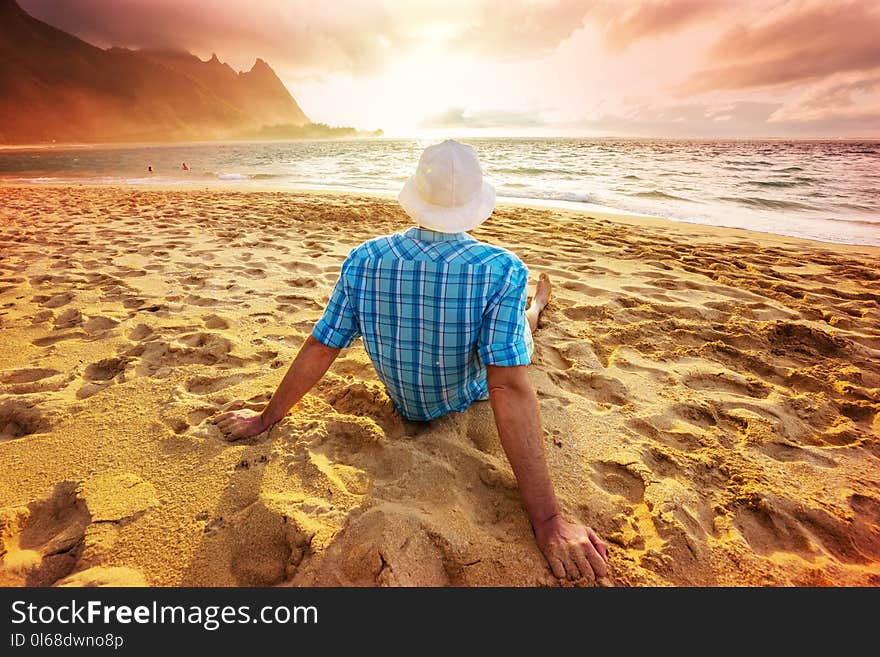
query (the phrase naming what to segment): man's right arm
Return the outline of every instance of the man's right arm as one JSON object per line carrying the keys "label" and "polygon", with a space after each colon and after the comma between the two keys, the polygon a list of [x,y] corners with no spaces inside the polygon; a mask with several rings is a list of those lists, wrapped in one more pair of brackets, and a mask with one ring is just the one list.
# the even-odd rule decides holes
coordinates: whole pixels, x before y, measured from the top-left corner
{"label": "man's right arm", "polygon": [[321,378],[343,348],[348,347],[360,332],[356,317],[346,291],[345,273],[351,262],[351,253],[342,266],[342,271],[335,285],[323,315],[314,327],[267,406],[259,415],[248,409],[223,413],[213,419],[221,430],[233,439],[256,435],[282,419],[292,406],[300,400]]}
{"label": "man's right arm", "polygon": [[249,409],[230,411],[218,415],[213,420],[224,433],[232,440],[249,437],[261,433],[282,419],[287,413],[323,376],[340,353],[340,349],[326,346],[311,335],[306,340],[266,407],[259,414]]}
{"label": "man's right arm", "polygon": [[490,398],[501,443],[513,470],[539,546],[556,576],[576,579],[581,576],[599,579],[607,575],[607,551],[605,545],[591,528],[566,522],[562,517],[547,467],[539,408],[536,396],[524,366],[506,367],[487,365],[487,380]]}

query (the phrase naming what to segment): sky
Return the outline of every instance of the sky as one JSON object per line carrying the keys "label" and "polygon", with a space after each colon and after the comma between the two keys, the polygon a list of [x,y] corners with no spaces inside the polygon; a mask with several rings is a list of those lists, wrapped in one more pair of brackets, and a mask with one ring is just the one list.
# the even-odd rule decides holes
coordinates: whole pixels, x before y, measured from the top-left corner
{"label": "sky", "polygon": [[312,121],[370,129],[382,128],[388,136],[567,135],[649,137],[880,137],[880,0],[384,0],[18,0],[34,16],[100,46],[185,49],[207,60],[213,53],[238,70],[248,70],[258,56],[270,63]]}

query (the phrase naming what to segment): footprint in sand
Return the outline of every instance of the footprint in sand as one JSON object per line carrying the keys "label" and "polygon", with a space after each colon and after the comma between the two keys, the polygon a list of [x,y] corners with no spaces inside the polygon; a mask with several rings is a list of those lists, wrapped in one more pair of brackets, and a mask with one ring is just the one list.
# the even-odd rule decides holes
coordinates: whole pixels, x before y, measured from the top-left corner
{"label": "footprint in sand", "polygon": [[347,524],[321,556],[320,568],[311,568],[312,563],[302,564],[294,582],[299,585],[360,586],[444,586],[450,584],[450,575],[461,571],[462,567],[455,562],[453,555],[447,554],[439,547],[432,531],[415,515],[386,508],[377,508],[369,510],[353,519]]}
{"label": "footprint in sand", "polygon": [[57,330],[70,328],[83,324],[84,319],[80,310],[76,308],[70,308],[61,312],[55,319],[53,326],[53,328]]}
{"label": "footprint in sand", "polygon": [[43,410],[39,407],[41,399],[28,399],[22,395],[17,397],[0,400],[0,442],[18,439],[37,434],[46,433],[52,429],[56,413]]}
{"label": "footprint in sand", "polygon": [[[184,299],[184,303],[190,306],[209,307],[219,305],[218,301],[212,298],[190,294]],[[174,300],[171,296],[167,300]]]}
{"label": "footprint in sand", "polygon": [[822,329],[798,323],[782,321],[776,321],[764,328],[763,333],[770,344],[774,353],[791,358],[796,356],[812,358],[821,357],[834,357],[846,350],[851,351],[853,346],[851,342],[844,338],[832,335]]}
{"label": "footprint in sand", "polygon": [[184,335],[172,342],[160,339],[150,340],[133,345],[124,352],[124,356],[141,359],[137,371],[138,376],[167,376],[173,368],[196,364],[207,365],[222,365],[228,367],[240,367],[246,363],[245,359],[230,354],[234,343],[217,333],[197,332]]}
{"label": "footprint in sand", "polygon": [[699,450],[702,444],[697,434],[684,430],[679,426],[673,427],[675,423],[670,417],[662,416],[658,418],[646,417],[634,417],[626,420],[625,425],[640,435],[650,439],[658,441],[677,450],[688,452]]}
{"label": "footprint in sand", "polygon": [[561,372],[557,371],[552,371],[548,373],[551,379],[561,387],[569,392],[602,404],[617,406],[622,406],[630,403],[628,389],[621,381],[613,377],[594,372],[590,372],[573,367]]}
{"label": "footprint in sand", "polygon": [[39,392],[56,392],[66,387],[70,383],[71,377],[64,377],[62,371],[46,368],[28,368],[17,370],[11,370],[4,372],[0,372],[0,383],[4,384],[4,392],[17,395]]}
{"label": "footprint in sand", "polygon": [[759,554],[771,554],[782,550],[808,554],[815,553],[815,549],[800,523],[781,507],[777,500],[753,496],[746,499],[735,512],[733,524],[751,548]]}
{"label": "footprint in sand", "polygon": [[537,355],[541,364],[549,367],[555,370],[565,370],[569,369],[574,365],[574,361],[566,357],[561,349],[553,345],[548,344],[546,345],[541,345],[540,349]]}
{"label": "footprint in sand", "polygon": [[296,278],[288,279],[284,282],[291,287],[298,287],[313,288],[317,286],[317,281],[312,277],[301,276]]}
{"label": "footprint in sand", "polygon": [[632,504],[638,504],[644,502],[645,492],[645,484],[642,476],[633,470],[633,466],[629,466],[613,462],[602,462],[593,466],[594,472],[593,479],[602,489],[611,494],[622,497]]}
{"label": "footprint in sand", "polygon": [[[292,577],[303,560],[310,552],[311,543],[317,533],[325,535],[330,534],[319,515],[315,514],[307,520],[297,508],[304,503],[292,501],[286,504],[284,499],[268,499],[261,496],[253,503],[231,517],[216,519],[220,521],[217,533],[224,535],[221,539],[231,550],[231,573],[239,586],[272,585],[287,581]],[[254,559],[254,553],[261,555],[259,559]]]}
{"label": "footprint in sand", "polygon": [[124,382],[124,372],[132,359],[127,357],[113,357],[98,361],[87,366],[83,375],[85,382],[76,393],[77,398],[86,399],[102,391],[115,382]]}
{"label": "footprint in sand", "polygon": [[33,298],[32,302],[51,309],[58,308],[71,302],[75,296],[70,292],[65,292],[51,296],[40,295]]}
{"label": "footprint in sand", "polygon": [[86,367],[83,378],[87,381],[98,382],[106,382],[111,380],[123,373],[130,359],[123,357],[114,357],[101,360],[91,364]]}
{"label": "footprint in sand", "polygon": [[295,262],[282,262],[281,264],[284,268],[297,274],[319,274],[323,272],[323,270],[320,266],[309,263],[299,261]]}
{"label": "footprint in sand", "polygon": [[771,386],[753,377],[747,377],[732,371],[716,372],[699,371],[687,373],[681,379],[682,384],[690,389],[719,393],[727,393],[755,398],[766,398],[772,390]]}
{"label": "footprint in sand", "polygon": [[220,411],[216,406],[201,406],[189,411],[186,417],[188,426],[198,426],[205,420],[214,416]]}
{"label": "footprint in sand", "polygon": [[73,570],[83,550],[85,531],[91,520],[85,504],[77,495],[77,482],[66,481],[57,484],[50,497],[33,501],[25,506],[9,507],[0,510],[0,586],[50,586]]}
{"label": "footprint in sand", "polygon": [[61,332],[57,332],[44,337],[33,340],[31,344],[38,347],[48,347],[67,340],[87,338],[88,334],[80,330],[73,330],[75,331]]}
{"label": "footprint in sand", "polygon": [[145,324],[138,324],[135,328],[130,331],[128,335],[128,339],[135,341],[142,341],[154,335],[154,330],[149,326]]}
{"label": "footprint in sand", "polygon": [[238,385],[247,380],[254,378],[255,374],[237,374],[226,376],[197,376],[190,379],[185,383],[185,388],[187,392],[197,395],[205,395],[234,386]]}
{"label": "footprint in sand", "polygon": [[7,384],[24,384],[37,382],[61,373],[57,370],[45,368],[30,368],[26,369],[13,370],[0,373],[0,382]]}
{"label": "footprint in sand", "polygon": [[101,334],[114,328],[119,325],[119,321],[113,319],[108,317],[100,316],[93,316],[83,323],[83,327],[85,331],[92,335]]}
{"label": "footprint in sand", "polygon": [[785,462],[800,462],[812,464],[824,468],[833,468],[838,466],[837,462],[816,452],[812,449],[808,449],[792,443],[775,442],[758,446],[757,449],[768,456],[778,461]]}
{"label": "footprint in sand", "polygon": [[35,326],[46,322],[53,321],[55,317],[54,313],[50,310],[43,310],[35,313],[32,317],[31,323]]}
{"label": "footprint in sand", "polygon": [[867,495],[856,493],[849,497],[849,506],[856,514],[851,531],[853,542],[857,549],[865,556],[867,560],[880,561],[880,499]]}
{"label": "footprint in sand", "polygon": [[228,320],[216,314],[210,314],[203,317],[202,320],[206,328],[214,330],[224,330],[230,327]]}

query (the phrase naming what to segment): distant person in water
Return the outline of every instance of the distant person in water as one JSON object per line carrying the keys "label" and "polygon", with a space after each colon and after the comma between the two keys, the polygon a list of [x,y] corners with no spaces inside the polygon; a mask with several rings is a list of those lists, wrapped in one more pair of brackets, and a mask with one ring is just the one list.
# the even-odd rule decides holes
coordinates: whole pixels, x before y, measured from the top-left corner
{"label": "distant person in water", "polygon": [[182,170],[185,171],[189,171],[189,167],[187,166],[186,162],[183,162],[182,165]]}
{"label": "distant person in water", "polygon": [[152,166],[148,166],[148,173],[153,173],[153,169]]}
{"label": "distant person in water", "polygon": [[539,546],[557,578],[605,577],[608,550],[593,529],[563,519],[546,463],[539,403],[526,371],[533,353],[533,332],[552,292],[550,279],[542,273],[533,300],[527,309],[528,269],[512,252],[477,240],[466,233],[488,220],[495,206],[495,189],[484,181],[475,149],[451,140],[427,148],[421,156],[416,173],[405,183],[398,200],[417,225],[405,231],[372,239],[353,249],[345,260],[326,309],[302,347],[273,396],[262,412],[233,410],[214,417],[217,426],[233,440],[259,434],[278,422],[321,378],[340,353],[361,335],[366,351],[400,414],[413,421],[429,421],[451,412],[462,412],[476,400],[490,400],[501,442],[512,467]]}

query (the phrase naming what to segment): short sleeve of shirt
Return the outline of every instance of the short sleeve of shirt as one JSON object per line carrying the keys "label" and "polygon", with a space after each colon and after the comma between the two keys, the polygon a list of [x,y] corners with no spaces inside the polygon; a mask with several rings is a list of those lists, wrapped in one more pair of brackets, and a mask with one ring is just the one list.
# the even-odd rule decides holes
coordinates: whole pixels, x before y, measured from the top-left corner
{"label": "short sleeve of shirt", "polygon": [[322,317],[315,325],[312,332],[313,337],[326,346],[339,349],[347,348],[360,334],[359,326],[346,289],[345,277],[351,261],[346,259],[339,278],[335,285],[328,303]]}
{"label": "short sleeve of shirt", "polygon": [[525,314],[527,297],[528,270],[521,263],[514,266],[508,271],[497,292],[490,298],[484,313],[478,339],[478,349],[479,357],[485,365],[506,366],[528,365],[531,361],[532,338]]}

